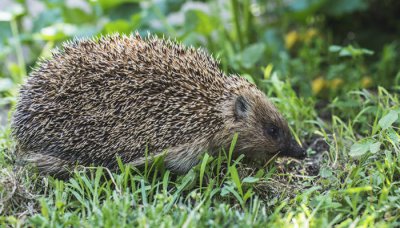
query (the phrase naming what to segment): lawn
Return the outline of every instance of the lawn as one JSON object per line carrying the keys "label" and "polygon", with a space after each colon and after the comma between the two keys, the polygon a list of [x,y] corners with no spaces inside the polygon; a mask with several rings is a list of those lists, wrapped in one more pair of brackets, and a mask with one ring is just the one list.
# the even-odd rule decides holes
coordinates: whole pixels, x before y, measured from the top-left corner
{"label": "lawn", "polygon": [[[150,1],[117,0],[74,1],[48,0],[39,2],[18,0],[0,6],[0,226],[25,227],[156,227],[253,227],[400,227],[400,119],[400,49],[398,13],[399,3],[395,1],[354,0],[324,1],[292,1],[273,0],[265,2],[245,0],[186,2],[182,0]],[[116,33],[129,34],[137,31],[143,35],[150,32],[161,37],[168,37],[188,46],[202,47],[220,61],[221,68],[227,73],[236,73],[246,78],[267,94],[288,121],[292,132],[307,150],[307,158],[303,160],[280,158],[262,164],[247,162],[243,156],[232,160],[235,144],[234,139],[229,150],[221,150],[218,156],[204,155],[200,163],[186,174],[178,175],[165,169],[161,160],[138,169],[119,162],[119,170],[115,173],[101,167],[78,168],[69,179],[63,180],[37,174],[34,168],[22,165],[15,153],[15,143],[11,137],[10,120],[18,97],[18,89],[41,59],[50,57],[52,49],[71,39]]]}

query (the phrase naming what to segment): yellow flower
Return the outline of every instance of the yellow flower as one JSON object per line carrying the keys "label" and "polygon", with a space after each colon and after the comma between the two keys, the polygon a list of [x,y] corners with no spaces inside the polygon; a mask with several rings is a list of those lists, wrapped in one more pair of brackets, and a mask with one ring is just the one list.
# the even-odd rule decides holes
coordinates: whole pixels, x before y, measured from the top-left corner
{"label": "yellow flower", "polygon": [[372,86],[373,85],[373,81],[371,77],[367,76],[364,76],[361,81],[361,84],[363,88],[368,88]]}
{"label": "yellow flower", "polygon": [[309,28],[304,36],[304,40],[305,42],[309,42],[318,34],[318,30],[314,28],[310,28],[310,30]]}
{"label": "yellow flower", "polygon": [[334,89],[338,89],[343,83],[344,82],[343,79],[337,78],[330,81],[330,87]]}
{"label": "yellow flower", "polygon": [[317,94],[320,93],[321,90],[325,88],[327,83],[326,84],[326,80],[322,77],[319,77],[315,79],[312,82],[312,90],[313,94]]}
{"label": "yellow flower", "polygon": [[285,46],[287,49],[291,49],[297,41],[299,38],[299,36],[297,32],[296,31],[292,31],[288,33],[285,36]]}

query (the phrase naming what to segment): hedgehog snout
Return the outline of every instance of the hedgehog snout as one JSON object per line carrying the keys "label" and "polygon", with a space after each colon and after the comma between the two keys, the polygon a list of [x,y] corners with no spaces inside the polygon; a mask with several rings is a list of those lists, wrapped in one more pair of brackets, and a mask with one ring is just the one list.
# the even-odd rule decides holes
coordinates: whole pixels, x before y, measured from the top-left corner
{"label": "hedgehog snout", "polygon": [[293,157],[295,158],[302,159],[306,157],[306,150],[301,146],[293,139],[291,139],[287,145],[281,151],[279,155],[282,156]]}

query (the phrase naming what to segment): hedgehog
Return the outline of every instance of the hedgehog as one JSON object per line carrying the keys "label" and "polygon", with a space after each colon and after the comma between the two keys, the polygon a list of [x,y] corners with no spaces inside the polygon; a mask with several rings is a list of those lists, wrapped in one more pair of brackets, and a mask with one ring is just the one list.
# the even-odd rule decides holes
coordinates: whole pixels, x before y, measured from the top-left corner
{"label": "hedgehog", "polygon": [[77,39],[63,44],[61,48],[54,51],[49,59],[42,60],[32,71],[25,84],[21,86],[17,104],[12,119],[12,134],[15,140],[18,157],[35,165],[41,173],[56,176],[62,176],[77,165],[86,166],[101,166],[114,170],[118,168],[118,158],[124,163],[139,167],[163,154],[165,167],[175,173],[185,173],[198,163],[204,153],[215,154],[222,149],[228,148],[235,134],[238,134],[234,155],[243,155],[251,160],[268,159],[277,156],[304,157],[306,151],[294,140],[286,121],[266,95],[253,84],[238,75],[226,75],[219,67],[219,63],[203,49],[188,48],[178,42],[159,38],[155,36],[141,37],[138,33],[129,35],[109,35],[94,39]]}

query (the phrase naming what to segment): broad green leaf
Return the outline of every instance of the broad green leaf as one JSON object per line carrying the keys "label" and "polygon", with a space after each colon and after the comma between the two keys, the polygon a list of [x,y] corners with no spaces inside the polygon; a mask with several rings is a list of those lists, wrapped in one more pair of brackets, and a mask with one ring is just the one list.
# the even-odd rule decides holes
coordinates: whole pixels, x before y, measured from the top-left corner
{"label": "broad green leaf", "polygon": [[390,127],[398,118],[398,113],[396,111],[392,110],[390,112],[380,119],[378,123],[381,127],[381,128],[385,130],[386,129]]}
{"label": "broad green leaf", "polygon": [[260,60],[264,53],[265,47],[266,46],[262,43],[257,43],[247,47],[247,48],[242,51],[240,58],[240,62],[242,66],[246,68],[250,68],[252,67]]}
{"label": "broad green leaf", "polygon": [[344,56],[342,57],[347,56],[352,56],[352,52],[348,49],[346,48],[344,48],[340,50],[339,55],[340,56]]}
{"label": "broad green leaf", "polygon": [[368,152],[370,148],[371,142],[367,141],[363,141],[365,142],[358,142],[352,145],[350,149],[349,155],[352,157],[358,157],[363,155]]}
{"label": "broad green leaf", "polygon": [[371,153],[375,153],[379,151],[380,150],[381,142],[377,142],[370,145],[370,151]]}
{"label": "broad green leaf", "polygon": [[255,183],[259,181],[259,178],[248,176],[250,177],[245,177],[242,181],[242,183]]}
{"label": "broad green leaf", "polygon": [[387,131],[387,135],[390,140],[390,142],[394,145],[398,144],[400,140],[400,136],[399,135],[393,128],[389,128]]}
{"label": "broad green leaf", "polygon": [[342,48],[342,46],[335,45],[331,45],[330,47],[329,45],[329,51],[332,52],[339,52]]}
{"label": "broad green leaf", "polygon": [[376,142],[376,141],[372,139],[368,139],[368,140],[361,141],[356,143],[351,146],[349,155],[352,157],[359,157],[367,153],[368,152],[375,153],[379,151],[380,150],[381,142]]}
{"label": "broad green leaf", "polygon": [[185,28],[190,31],[190,30],[195,31],[203,35],[210,35],[216,28],[215,29],[215,24],[214,22],[216,19],[201,10],[190,10],[186,12],[185,17],[186,22],[185,24]]}
{"label": "broad green leaf", "polygon": [[51,9],[46,9],[48,10],[42,12],[38,15],[36,20],[33,21],[33,26],[32,31],[35,32],[40,32],[41,29],[47,27],[48,27],[56,23],[63,23],[62,10],[61,8],[53,8]]}
{"label": "broad green leaf", "polygon": [[11,79],[7,78],[0,78],[0,92],[2,92],[7,91],[11,89],[15,86]]}

